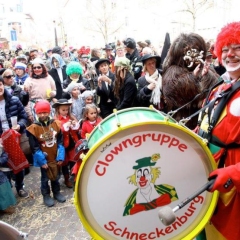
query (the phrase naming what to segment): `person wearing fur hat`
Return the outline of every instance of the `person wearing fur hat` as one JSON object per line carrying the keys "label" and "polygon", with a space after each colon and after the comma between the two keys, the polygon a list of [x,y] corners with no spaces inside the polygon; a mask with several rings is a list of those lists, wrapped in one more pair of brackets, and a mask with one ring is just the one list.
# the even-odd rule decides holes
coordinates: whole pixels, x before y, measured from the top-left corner
{"label": "person wearing fur hat", "polygon": [[215,51],[218,59],[228,71],[221,76],[223,80],[208,96],[205,102],[211,106],[202,111],[199,117],[199,125],[198,134],[208,140],[210,149],[217,164],[218,168],[209,174],[210,179],[215,178],[214,184],[209,190],[210,192],[219,191],[219,197],[215,211],[208,224],[205,229],[206,231],[207,239],[216,239],[220,240],[227,239],[236,240],[240,239],[240,226],[237,220],[240,209],[240,138],[239,140],[240,132],[240,22],[233,22],[226,25],[222,28],[217,36],[215,46]]}
{"label": "person wearing fur hat", "polygon": [[26,79],[25,83],[24,84],[24,90],[28,92],[30,100],[28,105],[26,108],[27,113],[29,117],[30,122],[33,122],[36,118],[36,114],[34,110],[34,106],[37,101],[41,99],[47,99],[50,101],[55,97],[56,93],[56,86],[54,81],[52,77],[49,75],[42,59],[38,58],[35,58],[32,62],[31,69],[30,67],[31,72],[30,77]]}
{"label": "person wearing fur hat", "polygon": [[[218,82],[219,76],[204,63],[207,51],[206,44],[203,38],[199,35],[195,33],[181,33],[172,44],[164,61],[162,79],[162,84],[163,94],[166,105],[166,111],[176,110],[186,104],[189,103],[186,107],[176,112],[173,116],[179,122],[182,118],[186,118],[200,109],[203,99],[207,96],[206,90],[210,88]],[[197,116],[186,123],[186,126],[193,130],[197,123]],[[195,96],[201,93],[201,95],[195,101],[191,102],[195,97]]]}
{"label": "person wearing fur hat", "polygon": [[15,78],[15,80],[18,85],[23,85],[26,79],[29,77],[28,73],[26,73],[27,66],[25,66],[27,65],[21,62],[16,62],[15,67],[14,65],[15,75],[16,73]]}
{"label": "person wearing fur hat", "polygon": [[115,62],[115,73],[116,77],[114,87],[114,95],[117,101],[116,106],[117,110],[125,109],[128,108],[133,107],[137,92],[137,88],[135,80],[131,72],[130,60],[125,57],[119,57]]}
{"label": "person wearing fur hat", "polygon": [[[66,89],[71,82],[81,83],[80,90],[82,92],[84,92],[86,90],[90,90],[90,85],[89,81],[85,78],[82,77],[83,71],[82,67],[81,66],[78,62],[74,62],[74,61],[68,64],[66,69],[67,79],[64,80],[63,84],[63,88]],[[69,99],[70,97],[71,96],[67,93],[63,93],[63,97]]]}
{"label": "person wearing fur hat", "polygon": [[164,101],[162,93],[162,77],[159,69],[161,60],[162,59],[158,56],[153,55],[149,54],[147,54],[142,57],[143,67],[143,71],[145,75],[139,78],[138,81],[138,90],[137,99],[139,104],[140,105],[138,106],[149,107],[152,103],[156,109],[163,111],[164,109]]}
{"label": "person wearing fur hat", "polygon": [[[30,146],[33,153],[34,166],[40,167],[41,173],[41,193],[43,197],[44,204],[49,207],[52,207],[54,204],[54,199],[61,203],[65,202],[66,199],[60,192],[59,176],[60,177],[59,169],[63,162],[65,157],[65,149],[63,145],[63,137],[61,129],[61,123],[57,120],[51,119],[50,116],[51,107],[49,102],[45,100],[40,100],[35,104],[34,108],[37,115],[37,120],[27,128],[29,139]],[[51,189],[53,193],[53,199],[50,195],[49,179],[51,184]]]}
{"label": "person wearing fur hat", "polygon": [[100,73],[98,77],[98,85],[96,93],[100,98],[99,106],[101,111],[101,115],[103,119],[112,113],[113,113],[113,109],[115,108],[114,97],[113,89],[114,85],[115,78],[115,74],[111,72],[109,68],[110,62],[108,59],[99,59],[95,66],[97,66],[96,67]]}
{"label": "person wearing fur hat", "polygon": [[54,97],[56,100],[62,98],[63,90],[63,81],[67,78],[66,69],[66,65],[63,59],[59,54],[55,53],[53,53],[50,58],[50,62],[51,70],[47,72],[52,76],[52,77],[55,82],[56,88],[56,96]]}
{"label": "person wearing fur hat", "polygon": [[[79,83],[73,82],[72,82],[68,85],[67,90],[70,95],[71,97],[72,98],[68,101],[72,102],[71,111],[71,112],[75,118],[79,121],[82,119],[83,108],[84,106],[84,102],[81,96],[80,91],[80,87]],[[87,92],[88,92],[88,90],[83,93],[83,94]]]}
{"label": "person wearing fur hat", "polygon": [[65,149],[65,159],[63,164],[62,165],[62,171],[65,181],[64,180],[65,185],[69,188],[73,187],[72,183],[69,180],[69,176],[71,169],[74,165],[74,163],[73,159],[75,154],[74,149],[75,145],[79,139],[79,138],[78,134],[80,125],[79,124],[77,119],[71,114],[71,110],[70,108],[72,104],[70,101],[69,103],[67,99],[59,99],[58,101],[54,103],[52,107],[55,108],[55,119],[59,120],[61,123],[61,128],[63,135],[63,145]]}

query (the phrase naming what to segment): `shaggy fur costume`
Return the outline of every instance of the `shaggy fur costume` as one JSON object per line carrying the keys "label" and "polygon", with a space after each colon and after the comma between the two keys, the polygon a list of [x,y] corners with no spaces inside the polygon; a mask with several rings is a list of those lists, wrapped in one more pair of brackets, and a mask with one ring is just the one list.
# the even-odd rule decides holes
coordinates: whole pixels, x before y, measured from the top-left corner
{"label": "shaggy fur costume", "polygon": [[[163,83],[163,93],[167,109],[167,111],[175,110],[176,109],[191,101],[197,94],[201,93],[212,86],[217,83],[219,77],[214,71],[210,69],[206,75],[202,76],[201,73],[196,76],[193,73],[193,71],[201,61],[193,61],[193,64],[189,65],[189,59],[183,58],[187,55],[186,51],[190,49],[197,52],[199,57],[203,61],[205,61],[207,51],[205,42],[203,38],[197,34],[192,33],[188,34],[181,34],[172,44],[170,48],[167,56],[164,62],[163,69],[163,75],[162,79]],[[189,116],[197,111],[201,107],[203,99],[205,98],[207,93],[203,94],[199,97],[193,102],[177,112],[173,117],[178,121]],[[197,124],[197,116],[189,121],[186,125],[191,129],[195,128]]]}

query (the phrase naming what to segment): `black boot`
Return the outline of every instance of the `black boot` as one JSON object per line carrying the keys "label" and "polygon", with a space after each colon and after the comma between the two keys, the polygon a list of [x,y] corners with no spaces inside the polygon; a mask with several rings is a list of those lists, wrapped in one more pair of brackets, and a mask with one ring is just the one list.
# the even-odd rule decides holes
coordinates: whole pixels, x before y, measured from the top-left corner
{"label": "black boot", "polygon": [[44,204],[48,207],[52,207],[54,205],[54,201],[53,198],[51,198],[50,194],[45,194],[44,196],[43,194],[43,198]]}
{"label": "black boot", "polygon": [[54,196],[54,200],[55,198],[58,202],[62,203],[66,201],[66,198],[59,192],[53,194]]}

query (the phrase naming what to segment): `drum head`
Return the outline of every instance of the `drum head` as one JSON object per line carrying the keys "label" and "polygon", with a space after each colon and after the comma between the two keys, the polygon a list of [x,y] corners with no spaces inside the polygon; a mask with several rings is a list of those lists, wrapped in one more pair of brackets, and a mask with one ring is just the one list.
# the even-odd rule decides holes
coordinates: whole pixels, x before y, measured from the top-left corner
{"label": "drum head", "polygon": [[163,225],[158,216],[158,212],[161,207],[167,206],[174,208],[182,201],[191,195],[206,183],[209,173],[216,168],[215,163],[210,152],[201,139],[189,130],[171,122],[155,121],[150,123],[132,124],[112,132],[92,146],[85,158],[77,178],[75,194],[75,202],[79,216],[87,231],[96,239],[177,239],[192,239],[203,229],[213,213],[217,200],[217,193],[210,193],[206,191],[175,213],[176,217],[175,222],[168,226]]}

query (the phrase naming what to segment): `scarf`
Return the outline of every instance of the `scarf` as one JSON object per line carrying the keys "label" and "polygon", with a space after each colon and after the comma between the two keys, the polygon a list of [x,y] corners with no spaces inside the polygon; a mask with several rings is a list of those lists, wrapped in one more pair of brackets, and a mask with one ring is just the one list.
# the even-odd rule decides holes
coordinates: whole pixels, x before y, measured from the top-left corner
{"label": "scarf", "polygon": [[150,101],[151,102],[159,107],[160,107],[161,90],[162,86],[162,78],[157,69],[156,70],[151,76],[150,76],[148,72],[147,71],[145,77],[148,83],[155,83],[156,85],[157,86],[153,89]]}

